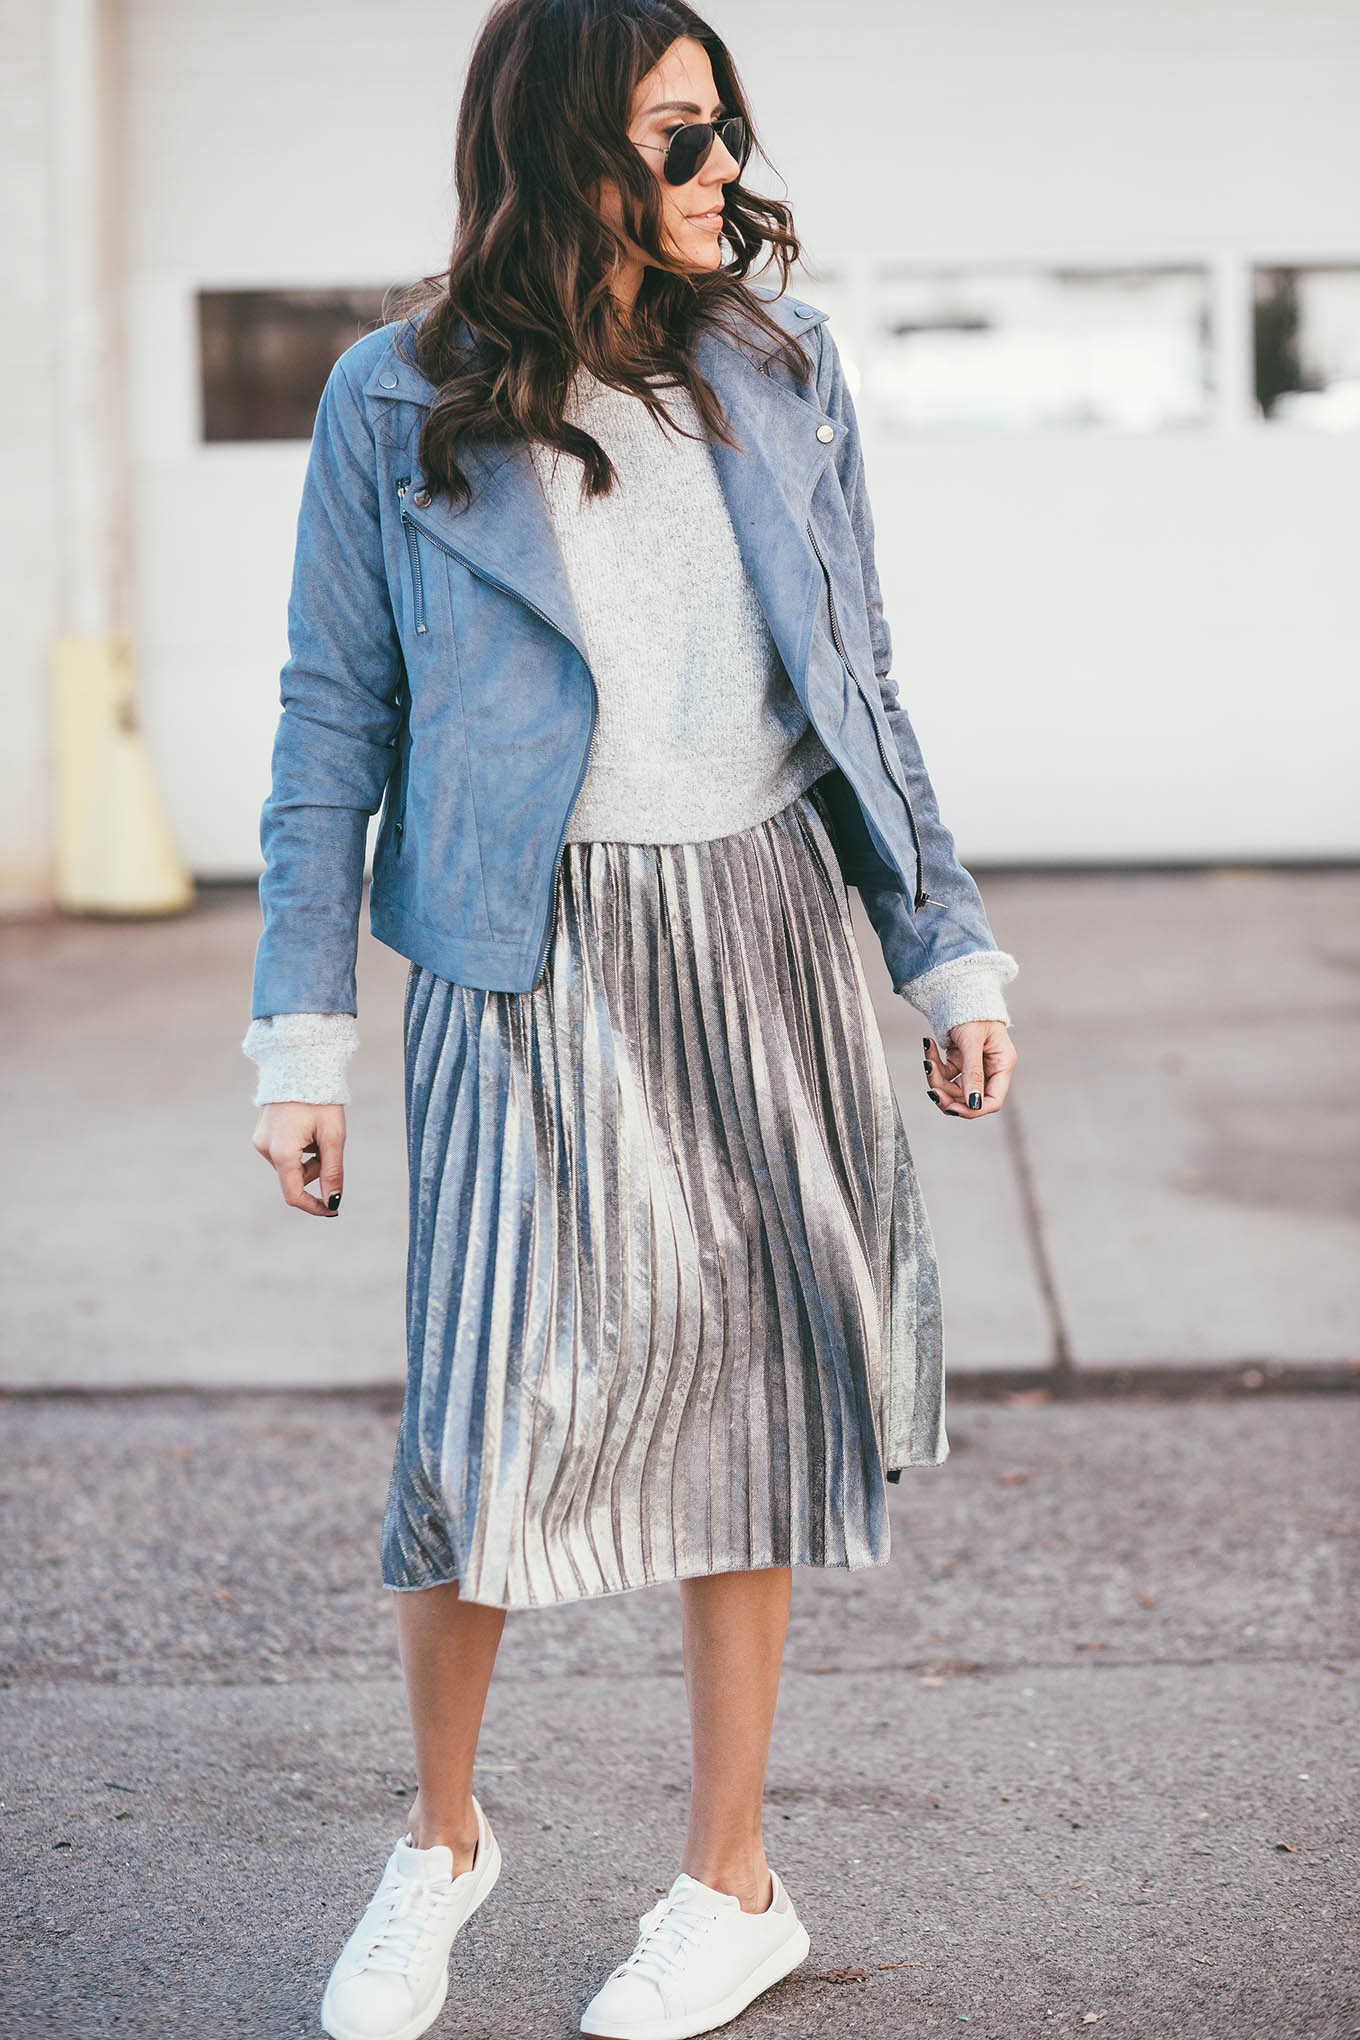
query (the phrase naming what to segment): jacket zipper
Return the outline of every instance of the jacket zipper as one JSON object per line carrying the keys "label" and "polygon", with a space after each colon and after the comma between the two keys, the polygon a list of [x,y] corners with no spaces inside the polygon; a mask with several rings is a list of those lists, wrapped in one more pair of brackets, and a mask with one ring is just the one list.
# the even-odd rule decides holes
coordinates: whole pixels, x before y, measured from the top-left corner
{"label": "jacket zipper", "polygon": [[[422,571],[419,556],[418,540],[414,529],[406,514],[404,503],[401,514],[406,538],[412,579],[415,608],[415,629],[417,634],[427,634]],[[396,493],[399,499],[404,499],[409,486],[410,476],[403,476],[396,482]]]}
{"label": "jacket zipper", "polygon": [[545,966],[552,926],[557,874],[570,818],[583,784],[588,765],[597,717],[597,700],[592,676],[592,701],[589,731],[572,793],[559,834],[553,861],[553,877],[549,890],[549,903],[543,926],[533,977],[536,986]]}
{"label": "jacket zipper", "polygon": [[[401,858],[404,841],[404,826],[409,776],[409,755],[403,756],[400,749],[400,731],[398,732],[398,747],[399,795],[393,824],[394,852],[397,859]],[[423,591],[417,554],[412,548],[411,561],[416,599],[418,608],[417,629],[422,632],[425,627],[423,617]],[[409,486],[410,476],[401,476],[396,483],[396,493],[399,499],[404,497]],[[403,698],[403,720],[407,715],[409,708],[409,680]]]}
{"label": "jacket zipper", "polygon": [[[553,874],[534,973],[535,984],[543,969],[551,933],[557,871],[571,815],[586,775],[598,714],[598,698],[592,675],[590,724],[570,802],[563,819],[553,860]],[[485,582],[513,598],[569,643],[559,626],[539,608],[506,582],[480,568],[431,531],[424,534],[439,548]],[[410,544],[415,545],[415,525],[403,505],[401,514]],[[405,480],[398,484],[398,495],[405,494]]]}
{"label": "jacket zipper", "polygon": [[[810,519],[806,523],[807,534],[821,568],[826,587],[829,622],[833,643],[852,680],[858,688],[859,683],[844,645],[835,608],[831,576]],[[917,865],[917,882],[914,911],[927,903],[944,904],[933,899],[924,888],[924,867],[919,833],[909,798],[904,788],[899,786],[898,790],[904,805],[912,835]],[[896,786],[897,782],[885,749],[882,735],[874,718],[875,732],[884,766]]]}

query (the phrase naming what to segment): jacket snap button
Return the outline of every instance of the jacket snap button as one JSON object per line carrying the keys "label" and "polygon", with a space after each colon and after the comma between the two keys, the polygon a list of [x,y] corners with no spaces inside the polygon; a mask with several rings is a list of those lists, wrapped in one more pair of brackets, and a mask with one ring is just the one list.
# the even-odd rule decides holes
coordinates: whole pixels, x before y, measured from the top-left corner
{"label": "jacket snap button", "polygon": [[394,372],[388,371],[381,374],[378,379],[380,386],[389,390],[397,387],[398,379]]}
{"label": "jacket snap button", "polygon": [[816,428],[816,439],[824,444],[832,441],[834,437],[834,427],[829,423],[823,423]]}
{"label": "jacket snap button", "polygon": [[427,491],[421,490],[413,495],[412,502],[416,507],[425,508],[430,506],[431,496]]}

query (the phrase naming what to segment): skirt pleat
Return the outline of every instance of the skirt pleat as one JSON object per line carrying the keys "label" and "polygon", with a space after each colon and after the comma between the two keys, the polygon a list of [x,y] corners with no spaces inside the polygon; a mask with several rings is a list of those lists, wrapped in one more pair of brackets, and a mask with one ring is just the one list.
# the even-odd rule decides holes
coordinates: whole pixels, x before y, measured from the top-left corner
{"label": "skirt pleat", "polygon": [[664,1580],[773,1565],[869,1566],[888,1558],[887,1470],[945,1457],[942,1353],[934,1250],[856,943],[845,887],[815,791],[729,837],[685,844],[567,843],[558,866],[546,970],[532,991],[508,994],[452,984],[413,963],[405,1002],[406,1110],[411,1192],[407,1288],[408,1381],[384,1524],[383,1580],[401,1590],[460,1580],[465,1598],[511,1608],[566,1602]]}

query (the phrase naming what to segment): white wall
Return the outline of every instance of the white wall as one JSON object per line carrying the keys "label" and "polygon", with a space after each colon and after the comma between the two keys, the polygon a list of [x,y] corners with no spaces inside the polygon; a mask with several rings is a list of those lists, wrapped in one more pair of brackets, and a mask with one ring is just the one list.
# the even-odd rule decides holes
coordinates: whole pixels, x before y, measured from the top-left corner
{"label": "white wall", "polygon": [[1301,437],[1250,419],[1249,264],[1360,256],[1360,7],[1346,0],[962,0],[950,5],[847,6],[834,11],[778,0],[720,0],[714,16],[741,63],[812,258],[847,277],[847,340],[863,349],[871,301],[866,279],[878,262],[1211,261],[1219,300],[1220,398],[1212,431],[1142,438],[1024,436],[882,444],[866,411],[867,458],[900,682],[950,818],[969,854],[993,859],[1353,855],[1360,849],[1360,612],[1354,598],[1360,434]]}
{"label": "white wall", "polygon": [[452,232],[451,136],[458,81],[480,9],[443,4],[358,5],[355,0],[201,0],[188,10],[169,0],[128,0],[126,91],[129,97],[133,399],[146,723],[181,846],[201,876],[258,870],[257,819],[267,788],[280,665],[286,654],[285,607],[306,445],[200,445],[194,295],[199,288],[388,283],[443,266]]}
{"label": "white wall", "polygon": [[[1014,437],[886,444],[864,416],[882,569],[902,688],[965,855],[991,859],[1356,854],[1360,840],[1354,800],[1360,625],[1342,594],[1353,560],[1360,434],[1308,438],[1251,423],[1246,406],[1246,263],[1360,255],[1360,9],[1345,0],[981,0],[946,8],[863,0],[832,13],[808,0],[717,0],[712,18],[731,43],[814,263],[841,278],[823,292],[848,350],[862,352],[876,263],[1212,259],[1229,321],[1226,383],[1214,428],[1178,438]],[[382,282],[442,266],[451,230],[450,150],[461,68],[482,9],[448,0],[291,0],[126,0],[125,80],[130,144],[129,296],[142,662],[148,731],[182,847],[200,874],[252,873],[276,702],[292,532],[305,448],[199,445],[192,295],[200,287]],[[40,468],[40,406],[15,443],[21,476]],[[42,572],[24,629],[41,638]]]}
{"label": "white wall", "polygon": [[5,736],[0,745],[0,909],[41,900],[50,891],[53,817],[49,786],[47,654],[57,630],[57,541],[60,477],[56,475],[54,422],[58,391],[47,323],[52,292],[48,142],[50,55],[46,11],[39,0],[9,0],[4,12],[5,62],[0,68],[0,267],[5,279],[5,316],[0,321],[0,378],[8,396],[0,445],[0,710]]}

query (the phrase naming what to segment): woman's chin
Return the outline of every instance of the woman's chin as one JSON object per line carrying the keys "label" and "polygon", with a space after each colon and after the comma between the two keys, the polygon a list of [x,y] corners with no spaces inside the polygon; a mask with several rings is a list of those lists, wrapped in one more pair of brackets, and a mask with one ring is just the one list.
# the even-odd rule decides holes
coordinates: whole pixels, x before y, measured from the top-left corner
{"label": "woman's chin", "polygon": [[693,237],[693,242],[684,249],[684,262],[690,270],[698,272],[715,270],[721,266],[724,258],[723,242],[720,234],[706,234]]}

